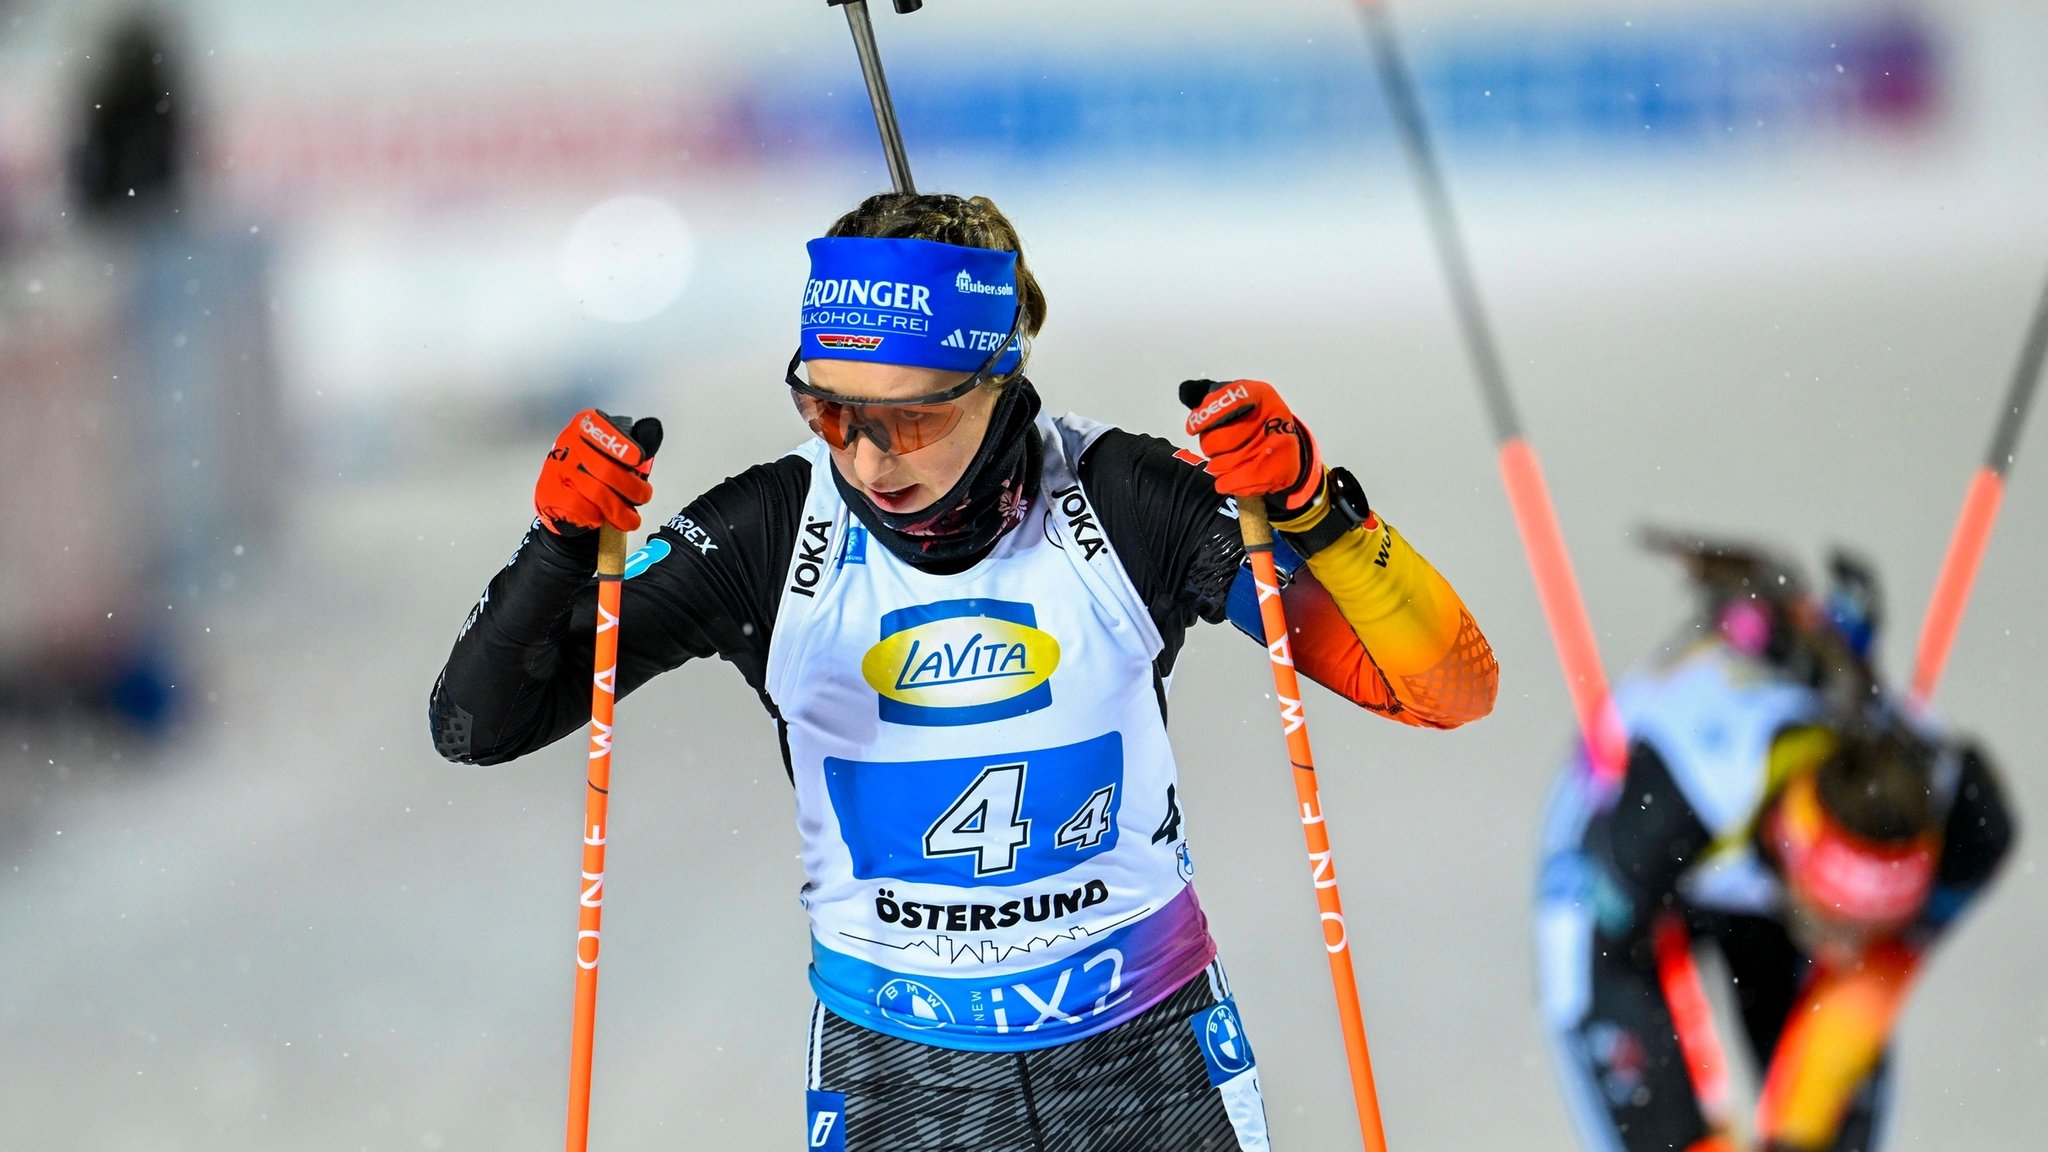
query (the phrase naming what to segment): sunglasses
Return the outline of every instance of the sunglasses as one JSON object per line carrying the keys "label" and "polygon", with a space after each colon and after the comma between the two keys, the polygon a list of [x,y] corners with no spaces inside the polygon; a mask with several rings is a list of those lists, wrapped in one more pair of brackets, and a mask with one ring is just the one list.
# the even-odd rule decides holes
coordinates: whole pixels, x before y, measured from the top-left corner
{"label": "sunglasses", "polygon": [[965,413],[959,401],[988,380],[991,371],[1013,343],[1024,320],[1021,307],[1010,335],[975,373],[955,386],[936,393],[904,399],[855,398],[817,388],[798,374],[802,363],[801,349],[792,357],[785,378],[799,414],[812,431],[836,451],[849,450],[862,435],[883,453],[901,456],[931,445],[954,431]]}

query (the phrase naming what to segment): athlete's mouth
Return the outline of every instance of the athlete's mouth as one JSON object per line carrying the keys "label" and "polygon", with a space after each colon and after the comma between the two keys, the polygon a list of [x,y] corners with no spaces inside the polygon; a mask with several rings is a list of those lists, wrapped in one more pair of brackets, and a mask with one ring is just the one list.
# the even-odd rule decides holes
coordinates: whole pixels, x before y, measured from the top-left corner
{"label": "athlete's mouth", "polygon": [[906,512],[913,511],[915,507],[915,496],[919,485],[914,484],[895,489],[867,488],[867,494],[877,505],[890,512]]}

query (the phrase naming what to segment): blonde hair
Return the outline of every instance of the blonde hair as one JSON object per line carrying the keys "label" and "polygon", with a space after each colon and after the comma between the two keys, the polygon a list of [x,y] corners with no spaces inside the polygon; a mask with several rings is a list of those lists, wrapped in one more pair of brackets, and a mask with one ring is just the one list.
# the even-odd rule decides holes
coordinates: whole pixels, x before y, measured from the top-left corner
{"label": "blonde hair", "polygon": [[1030,343],[1044,325],[1048,307],[1042,291],[1026,262],[1020,238],[1013,224],[989,198],[979,196],[964,198],[949,194],[908,194],[892,192],[870,196],[857,207],[841,216],[826,232],[827,237],[857,237],[925,240],[1016,253],[1017,304],[1022,311],[1022,329],[1018,337],[1022,354],[1015,369],[992,382],[1003,386],[1021,377],[1030,354]]}

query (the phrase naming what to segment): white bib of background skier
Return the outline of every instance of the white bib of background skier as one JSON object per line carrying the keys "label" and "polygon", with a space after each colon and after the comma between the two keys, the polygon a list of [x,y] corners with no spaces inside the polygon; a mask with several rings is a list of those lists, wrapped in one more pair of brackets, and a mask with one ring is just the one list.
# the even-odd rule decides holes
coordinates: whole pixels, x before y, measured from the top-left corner
{"label": "white bib of background skier", "polygon": [[971,570],[947,577],[921,573],[873,543],[839,496],[822,442],[799,450],[813,463],[811,484],[771,643],[766,684],[787,729],[814,942],[812,986],[832,1011],[881,1031],[943,1046],[993,1050],[1044,1047],[1099,1032],[1143,1010],[1198,973],[1215,952],[1191,887],[1169,744],[1151,666],[1163,644],[1076,481],[1071,463],[1102,426],[1041,416],[1037,426],[1045,447],[1043,482],[1023,521]]}

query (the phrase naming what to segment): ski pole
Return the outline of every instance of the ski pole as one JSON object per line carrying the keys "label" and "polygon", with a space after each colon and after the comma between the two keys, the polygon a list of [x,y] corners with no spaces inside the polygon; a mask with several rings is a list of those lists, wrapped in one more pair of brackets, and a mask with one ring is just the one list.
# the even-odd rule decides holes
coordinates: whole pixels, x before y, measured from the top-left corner
{"label": "ski pole", "polygon": [[1986,457],[1971,480],[1943,560],[1919,638],[1911,694],[1921,704],[1930,699],[1946,663],[2002,501],[2006,477],[2012,465],[2019,437],[2048,353],[2048,289],[2037,306]]}
{"label": "ski pole", "polygon": [[1475,280],[1450,196],[1437,160],[1395,29],[1380,0],[1355,0],[1367,26],[1377,73],[1420,189],[1433,240],[1496,441],[1502,477],[1541,603],[1571,694],[1578,723],[1599,778],[1618,783],[1625,769],[1625,739],[1613,710],[1594,635],[1536,452],[1525,436]]}
{"label": "ski pole", "polygon": [[1351,953],[1329,838],[1319,798],[1319,792],[1273,552],[1273,532],[1260,499],[1238,500],[1237,505],[1241,534],[1251,566],[1290,761],[1336,998],[1362,1140],[1367,1152],[1385,1152],[1386,1145]]}
{"label": "ski pole", "polygon": [[[843,7],[856,50],[893,186],[896,192],[912,195],[916,192],[875,39],[865,0],[827,0],[828,5]],[[900,13],[914,12],[921,8],[923,0],[894,0],[895,9]]]}
{"label": "ski pole", "polygon": [[590,735],[576,953],[576,980],[566,1152],[583,1152],[587,1145],[605,859],[622,579],[626,560],[626,535],[609,525],[599,528],[598,593]]}
{"label": "ski pole", "polygon": [[[1365,23],[1377,74],[1417,182],[1434,243],[1495,438],[1504,487],[1574,707],[1577,723],[1597,781],[1609,790],[1617,789],[1626,773],[1627,741],[1609,692],[1596,641],[1537,454],[1526,437],[1508,386],[1449,194],[1395,30],[1382,0],[1353,0]],[[1731,1113],[1725,1055],[1706,1012],[1680,1011],[1677,1036],[1704,1111],[1718,1126],[1726,1127]],[[1708,1002],[1688,946],[1661,949],[1659,971],[1667,1001],[1677,1009]]]}

